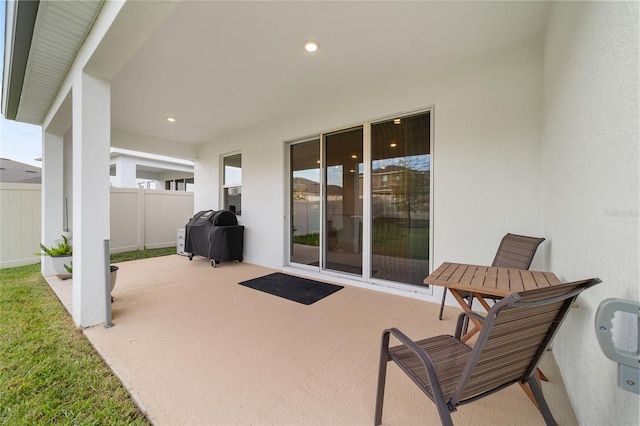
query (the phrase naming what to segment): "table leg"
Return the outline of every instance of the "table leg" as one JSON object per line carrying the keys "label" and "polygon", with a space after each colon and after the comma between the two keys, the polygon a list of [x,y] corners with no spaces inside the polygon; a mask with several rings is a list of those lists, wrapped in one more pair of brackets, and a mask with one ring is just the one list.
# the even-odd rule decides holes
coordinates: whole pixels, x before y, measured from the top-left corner
{"label": "table leg", "polygon": [[475,298],[484,308],[487,312],[491,309],[491,305],[490,307],[489,305],[480,293],[473,293]]}

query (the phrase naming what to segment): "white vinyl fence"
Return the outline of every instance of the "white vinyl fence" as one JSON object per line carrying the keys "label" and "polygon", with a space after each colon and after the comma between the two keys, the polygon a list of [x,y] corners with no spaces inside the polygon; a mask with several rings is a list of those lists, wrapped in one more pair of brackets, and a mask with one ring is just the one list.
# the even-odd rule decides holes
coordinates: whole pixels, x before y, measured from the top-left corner
{"label": "white vinyl fence", "polygon": [[111,232],[110,247],[112,253],[124,252],[128,251],[175,246],[177,239],[177,228],[184,228],[186,224],[193,215],[193,192],[143,189],[111,188]]}
{"label": "white vinyl fence", "polygon": [[[175,246],[177,238],[177,229],[182,229],[193,215],[193,192],[119,188],[111,188],[111,225],[110,247],[112,253]],[[41,184],[11,184],[1,183],[0,188],[0,268],[12,267],[36,263],[40,262],[40,257],[34,254],[39,252],[39,245],[41,233]]]}
{"label": "white vinyl fence", "polygon": [[41,257],[36,254],[40,251],[39,245],[41,232],[41,184],[34,184],[0,183],[0,268],[20,266],[39,262]]}

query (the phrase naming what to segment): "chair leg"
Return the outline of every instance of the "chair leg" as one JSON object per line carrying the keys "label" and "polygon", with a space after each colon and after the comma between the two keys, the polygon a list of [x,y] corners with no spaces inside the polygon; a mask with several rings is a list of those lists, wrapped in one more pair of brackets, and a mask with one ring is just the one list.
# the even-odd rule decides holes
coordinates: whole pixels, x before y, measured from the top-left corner
{"label": "chair leg", "polygon": [[[390,334],[388,330],[383,333],[380,355],[376,401],[374,425],[379,426],[382,424],[382,416],[386,378],[387,366],[390,360],[388,350],[389,346]],[[442,426],[453,426],[453,422],[451,416],[448,406],[442,395],[441,391],[439,391],[438,396],[434,399],[439,415]]]}
{"label": "chair leg", "polygon": [[541,389],[534,375],[533,375],[526,380],[529,387],[532,392],[539,409],[544,419],[547,426],[556,426],[557,424],[548,406],[544,397]]}
{"label": "chair leg", "polygon": [[378,378],[376,401],[374,426],[379,426],[382,422],[382,415],[386,377],[387,365],[389,360],[388,356],[389,336],[389,332],[384,332],[381,345]]}
{"label": "chair leg", "polygon": [[[463,335],[467,334],[469,323],[469,317],[465,317],[464,320],[462,331],[462,335]],[[472,310],[472,306],[474,298],[474,297],[473,293],[469,293],[469,296],[467,305],[469,308],[469,310]]]}
{"label": "chair leg", "polygon": [[440,402],[436,401],[436,404],[438,411],[441,423],[441,425],[446,426],[453,426],[453,420],[452,420],[450,412],[446,404],[444,401]]}
{"label": "chair leg", "polygon": [[442,320],[446,297],[447,289],[445,286],[443,293],[441,305],[439,313],[439,320]]}

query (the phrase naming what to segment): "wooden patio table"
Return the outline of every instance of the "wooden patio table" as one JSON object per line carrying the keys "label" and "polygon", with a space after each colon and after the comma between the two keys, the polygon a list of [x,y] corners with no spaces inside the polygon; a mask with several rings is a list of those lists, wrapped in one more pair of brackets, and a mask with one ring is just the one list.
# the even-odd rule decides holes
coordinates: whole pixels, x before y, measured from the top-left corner
{"label": "wooden patio table", "polygon": [[[489,312],[490,307],[483,296],[494,296],[502,298],[517,292],[556,285],[561,283],[554,273],[499,267],[495,267],[445,262],[424,279],[424,284],[446,287],[466,312],[471,310],[458,291],[472,292],[475,299]],[[483,327],[477,319],[470,317],[474,325],[460,340],[466,342]]]}
{"label": "wooden patio table", "polygon": [[[471,308],[465,302],[459,291],[472,292],[474,297],[488,312],[490,307],[483,296],[494,296],[502,298],[517,292],[562,284],[556,275],[550,272],[543,272],[500,267],[484,266],[445,262],[424,279],[424,284],[440,286],[447,288],[458,302],[464,311],[471,312]],[[473,323],[473,327],[460,340],[465,343],[482,328],[482,323],[473,317],[469,317]],[[521,386],[532,402],[537,406],[534,396],[528,386],[521,384]],[[543,373],[538,369],[536,375],[538,383],[542,375],[543,380],[547,380]]]}

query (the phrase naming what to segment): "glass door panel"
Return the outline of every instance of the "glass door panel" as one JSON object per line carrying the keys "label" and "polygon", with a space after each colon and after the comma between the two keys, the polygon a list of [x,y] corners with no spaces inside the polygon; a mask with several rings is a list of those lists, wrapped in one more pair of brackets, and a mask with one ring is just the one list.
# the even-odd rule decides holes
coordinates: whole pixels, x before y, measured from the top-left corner
{"label": "glass door panel", "polygon": [[363,127],[357,128],[325,135],[325,175],[324,186],[325,220],[324,269],[362,275],[362,243],[363,185]]}
{"label": "glass door panel", "polygon": [[307,142],[291,145],[290,149],[291,173],[290,189],[291,197],[291,236],[290,261],[308,265],[319,266],[320,222],[320,206],[321,202],[320,193],[320,140],[315,140]]}
{"label": "glass door panel", "polygon": [[371,277],[386,280],[410,284],[420,284],[428,274],[429,268],[430,158],[430,113],[421,114],[373,124],[371,128],[371,150],[372,154],[371,171],[372,256],[371,263]]}

